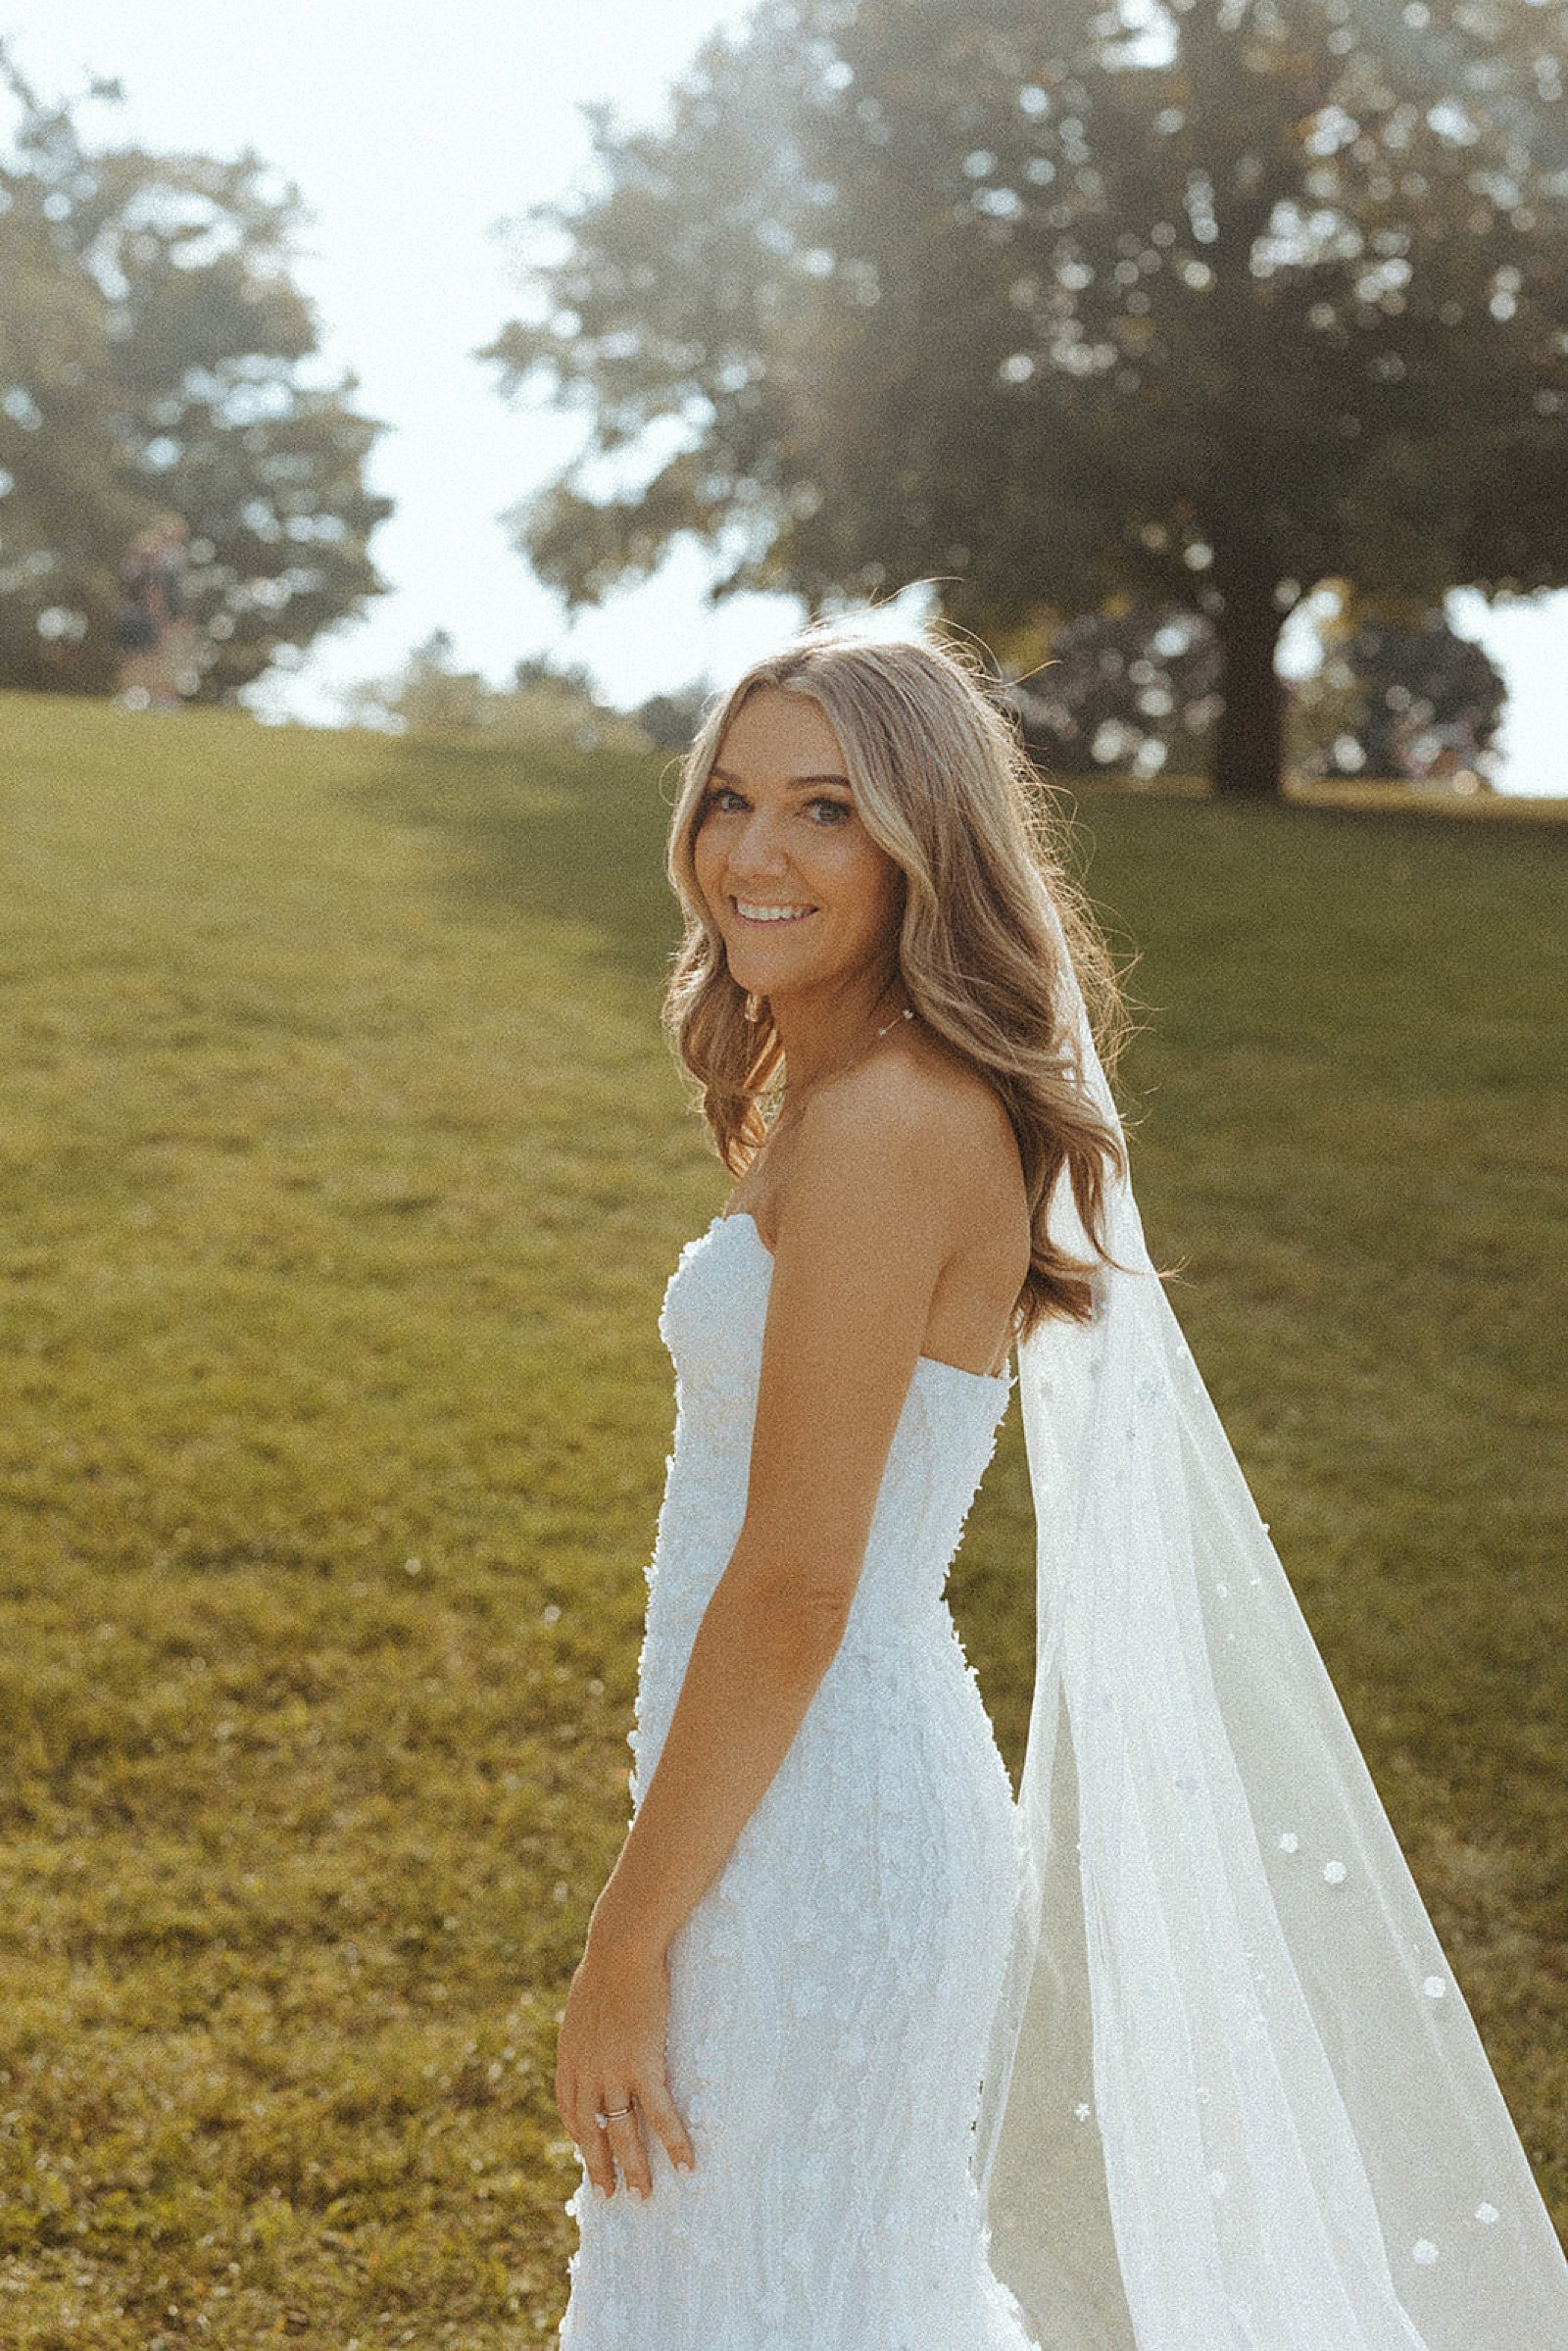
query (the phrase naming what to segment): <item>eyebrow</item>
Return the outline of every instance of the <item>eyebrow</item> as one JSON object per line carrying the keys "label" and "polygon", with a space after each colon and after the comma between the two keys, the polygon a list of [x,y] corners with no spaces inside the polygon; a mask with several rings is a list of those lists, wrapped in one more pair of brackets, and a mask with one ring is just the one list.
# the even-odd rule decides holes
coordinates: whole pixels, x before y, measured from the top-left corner
{"label": "eyebrow", "polygon": [[[795,776],[786,779],[789,789],[799,790],[815,785],[829,784],[851,789],[850,780],[842,774],[826,773],[822,774]],[[739,785],[739,779],[715,763],[710,770],[710,775],[732,785]]]}

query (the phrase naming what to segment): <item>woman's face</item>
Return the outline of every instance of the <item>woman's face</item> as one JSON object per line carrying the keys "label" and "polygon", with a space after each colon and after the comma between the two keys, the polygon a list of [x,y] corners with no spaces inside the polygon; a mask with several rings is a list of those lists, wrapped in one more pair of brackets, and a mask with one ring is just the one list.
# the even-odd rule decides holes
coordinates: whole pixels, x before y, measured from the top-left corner
{"label": "woman's face", "polygon": [[724,938],[731,974],[738,984],[781,1004],[797,991],[831,990],[864,972],[891,977],[905,897],[904,872],[869,835],[858,813],[837,735],[818,702],[776,686],[754,688],[726,727],[712,766],[694,853],[698,882]]}

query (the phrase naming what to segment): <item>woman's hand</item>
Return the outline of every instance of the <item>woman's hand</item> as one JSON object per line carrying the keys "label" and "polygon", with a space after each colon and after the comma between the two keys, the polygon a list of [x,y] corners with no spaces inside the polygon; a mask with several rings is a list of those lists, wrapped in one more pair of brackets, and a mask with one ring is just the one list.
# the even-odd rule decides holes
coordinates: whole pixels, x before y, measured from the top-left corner
{"label": "woman's hand", "polygon": [[668,2092],[665,2042],[669,1995],[667,1966],[663,1953],[650,1953],[597,1939],[591,1928],[585,1954],[573,1977],[558,2043],[556,2092],[559,2109],[595,2186],[612,2195],[616,2185],[616,2164],[629,2191],[639,2199],[650,2194],[652,2183],[644,2130],[661,2139],[673,2166],[690,2171],[695,2165],[690,2139]]}

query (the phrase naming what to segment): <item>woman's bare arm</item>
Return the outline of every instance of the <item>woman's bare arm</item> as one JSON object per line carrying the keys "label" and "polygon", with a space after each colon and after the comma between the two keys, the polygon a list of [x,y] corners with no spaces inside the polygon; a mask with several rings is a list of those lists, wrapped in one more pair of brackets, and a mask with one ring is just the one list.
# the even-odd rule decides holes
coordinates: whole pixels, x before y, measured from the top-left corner
{"label": "woman's bare arm", "polygon": [[594,1930],[615,1943],[662,1951],[718,1871],[780,1764],[844,1636],[895,1429],[913,1374],[938,1278],[953,1245],[933,1158],[942,1137],[898,1072],[895,1083],[821,1099],[813,1132],[803,1122],[770,1287],[745,1519],[733,1554],[704,1616],[658,1768],[595,1915]]}

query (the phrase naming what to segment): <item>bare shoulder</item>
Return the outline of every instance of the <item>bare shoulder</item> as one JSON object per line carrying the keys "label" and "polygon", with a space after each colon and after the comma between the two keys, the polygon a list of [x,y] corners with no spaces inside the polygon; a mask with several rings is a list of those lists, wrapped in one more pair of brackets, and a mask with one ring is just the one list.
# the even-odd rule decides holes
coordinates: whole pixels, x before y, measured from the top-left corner
{"label": "bare shoulder", "polygon": [[[899,1039],[897,1052],[876,1053],[819,1089],[803,1110],[775,1206],[777,1237],[762,1345],[745,1527],[745,1551],[753,1569],[846,1605],[859,1569],[895,1429],[947,1285],[964,1275],[967,1254],[995,1221],[995,1192],[988,1219],[984,1183],[1022,1183],[1005,1109],[989,1087],[956,1057]],[[976,1326],[940,1323],[934,1336],[965,1351],[951,1362],[992,1351],[1021,1276],[1004,1268],[993,1281],[994,1298],[958,1300]]]}
{"label": "bare shoulder", "polygon": [[803,1113],[795,1172],[804,1174],[808,1164],[810,1185],[859,1189],[873,1166],[884,1171],[873,1187],[885,1204],[891,1185],[955,1238],[963,1235],[976,1211],[995,1213],[1000,1195],[1023,1179],[1010,1118],[999,1093],[972,1064],[941,1040],[921,1031],[865,1059],[823,1089]]}

